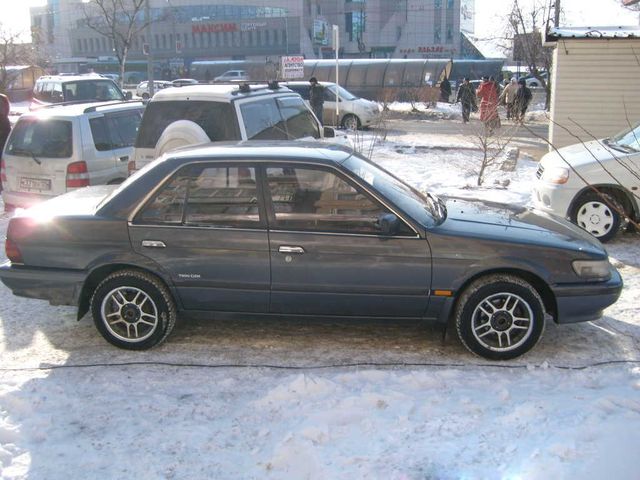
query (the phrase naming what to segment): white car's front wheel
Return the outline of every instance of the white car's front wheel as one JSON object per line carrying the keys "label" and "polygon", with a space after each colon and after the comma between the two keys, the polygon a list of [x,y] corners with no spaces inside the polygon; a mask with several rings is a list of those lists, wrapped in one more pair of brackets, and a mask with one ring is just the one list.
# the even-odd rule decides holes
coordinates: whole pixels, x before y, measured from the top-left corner
{"label": "white car's front wheel", "polygon": [[609,195],[605,194],[598,195],[594,192],[590,191],[583,194],[578,200],[571,216],[572,221],[602,242],[606,242],[612,239],[620,229],[622,221],[620,213],[616,210],[622,209],[617,201]]}

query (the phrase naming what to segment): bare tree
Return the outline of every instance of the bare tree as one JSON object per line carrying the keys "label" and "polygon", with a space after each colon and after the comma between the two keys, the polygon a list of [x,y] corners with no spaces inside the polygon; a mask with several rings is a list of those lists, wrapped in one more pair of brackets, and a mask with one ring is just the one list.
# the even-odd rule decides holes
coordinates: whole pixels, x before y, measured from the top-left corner
{"label": "bare tree", "polygon": [[113,44],[114,53],[119,63],[120,69],[120,84],[123,84],[126,60],[134,37],[144,30],[153,21],[143,16],[145,0],[91,0],[83,5],[86,26],[110,40]]}
{"label": "bare tree", "polygon": [[13,65],[28,65],[34,63],[36,59],[34,53],[29,44],[24,44],[20,42],[21,35],[20,32],[13,31],[7,28],[0,22],[0,93],[5,93],[12,79],[7,67]]}
{"label": "bare tree", "polygon": [[541,75],[545,71],[550,72],[552,67],[552,49],[542,46],[542,34],[546,29],[550,12],[545,2],[536,0],[527,7],[522,6],[520,0],[513,0],[511,11],[508,17],[508,34],[514,39],[514,59],[522,61],[526,63],[531,73],[545,90],[546,96],[545,109],[550,110],[551,88],[550,82]]}

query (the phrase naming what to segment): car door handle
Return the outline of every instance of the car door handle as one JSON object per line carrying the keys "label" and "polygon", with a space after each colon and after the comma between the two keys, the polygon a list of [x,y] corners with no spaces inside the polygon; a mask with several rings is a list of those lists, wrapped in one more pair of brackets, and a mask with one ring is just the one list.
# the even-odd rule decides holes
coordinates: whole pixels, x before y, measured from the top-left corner
{"label": "car door handle", "polygon": [[149,240],[144,240],[142,241],[142,245],[143,247],[154,248],[166,248],[166,244],[165,243],[161,241]]}
{"label": "car door handle", "polygon": [[304,248],[299,246],[280,246],[278,250],[280,254],[281,253],[300,254],[304,254],[305,252]]}
{"label": "car door handle", "polygon": [[123,156],[118,159],[122,162],[127,162],[129,160],[129,156]]}

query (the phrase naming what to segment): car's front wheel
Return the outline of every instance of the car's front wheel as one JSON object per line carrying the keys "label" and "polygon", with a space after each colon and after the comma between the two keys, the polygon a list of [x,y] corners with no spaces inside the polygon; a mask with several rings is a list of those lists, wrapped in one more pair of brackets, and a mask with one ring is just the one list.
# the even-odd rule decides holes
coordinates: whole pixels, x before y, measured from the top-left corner
{"label": "car's front wheel", "polygon": [[91,311],[97,329],[106,340],[117,347],[133,350],[142,350],[150,348],[164,341],[173,328],[176,320],[176,309],[174,301],[168,289],[157,277],[137,270],[122,270],[111,274],[98,285],[91,299]]}
{"label": "car's front wheel", "polygon": [[622,208],[610,195],[604,194],[601,196],[592,191],[588,191],[581,196],[576,203],[571,216],[572,221],[602,242],[606,242],[612,239],[620,229],[622,220],[620,214],[612,207]]}
{"label": "car's front wheel", "polygon": [[149,99],[149,94],[145,92],[145,93],[142,94],[142,99],[147,100]]}
{"label": "car's front wheel", "polygon": [[465,347],[475,354],[491,360],[508,360],[524,354],[536,345],[543,333],[545,312],[542,299],[533,286],[519,277],[505,274],[496,274],[481,278],[471,283],[463,292],[457,304],[455,312],[455,323],[459,338]]}
{"label": "car's front wheel", "polygon": [[348,114],[343,118],[342,123],[343,127],[348,130],[356,130],[359,128],[360,124],[358,117],[352,114]]}

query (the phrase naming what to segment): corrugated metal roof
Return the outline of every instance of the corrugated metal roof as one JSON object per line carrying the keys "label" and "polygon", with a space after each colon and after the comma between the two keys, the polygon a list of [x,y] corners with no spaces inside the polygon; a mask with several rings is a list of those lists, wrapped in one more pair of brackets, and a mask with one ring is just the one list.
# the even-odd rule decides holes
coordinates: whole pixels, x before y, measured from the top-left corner
{"label": "corrugated metal roof", "polygon": [[592,27],[566,27],[552,28],[547,32],[546,41],[552,41],[567,38],[574,38],[587,39],[594,38],[598,39],[609,38],[640,38],[640,26],[624,26],[614,27],[610,26]]}

